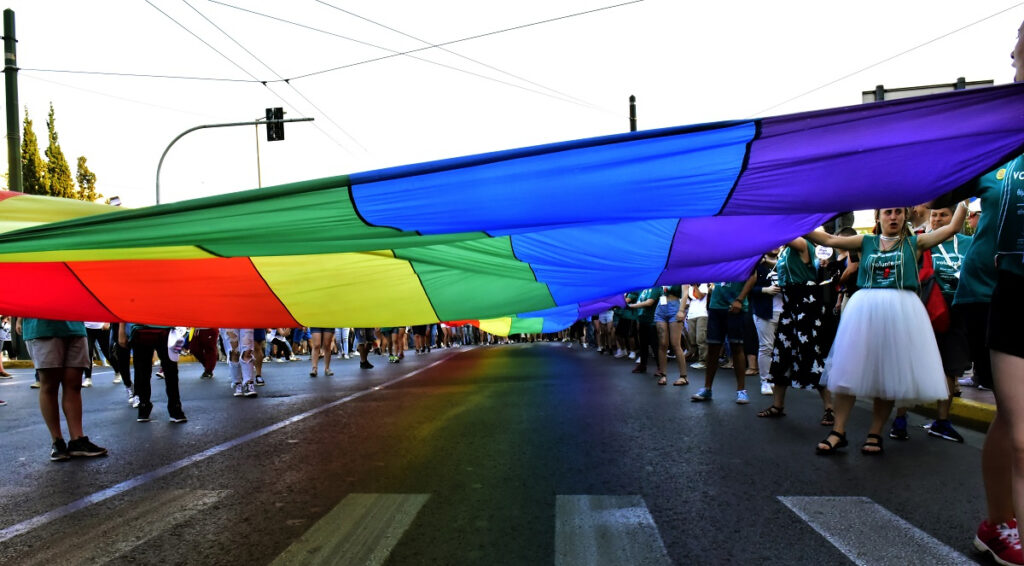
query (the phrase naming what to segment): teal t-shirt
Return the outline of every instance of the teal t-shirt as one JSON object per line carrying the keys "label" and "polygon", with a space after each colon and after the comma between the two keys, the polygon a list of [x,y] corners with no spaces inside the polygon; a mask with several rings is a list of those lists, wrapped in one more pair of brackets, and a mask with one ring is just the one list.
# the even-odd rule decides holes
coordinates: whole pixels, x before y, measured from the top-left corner
{"label": "teal t-shirt", "polygon": [[998,216],[998,230],[996,244],[996,263],[999,269],[1009,271],[1020,277],[1024,277],[1024,156],[1020,156],[1007,164],[1003,180],[1002,193],[1001,197],[1002,201]]}
{"label": "teal t-shirt", "polygon": [[942,293],[948,300],[952,300],[960,280],[960,273],[965,255],[970,248],[973,240],[969,235],[957,234],[953,238],[936,246],[931,249],[932,265],[935,272],[935,279]]}
{"label": "teal t-shirt", "polygon": [[86,330],[83,322],[61,321],[42,319],[24,318],[22,322],[23,340],[29,340],[41,338],[87,336]]}
{"label": "teal t-shirt", "polygon": [[860,289],[881,288],[915,290],[919,288],[917,260],[916,256],[917,236],[906,237],[898,248],[883,251],[879,249],[880,236],[874,235],[863,236],[857,282]]}
{"label": "teal t-shirt", "polygon": [[778,283],[781,288],[790,285],[804,285],[810,282],[816,281],[817,273],[812,261],[815,256],[815,245],[805,238],[808,251],[808,262],[801,261],[800,254],[789,246],[785,246],[779,256],[776,267],[778,275]]}
{"label": "teal t-shirt", "polygon": [[993,260],[996,250],[997,218],[1002,198],[1002,185],[1007,173],[1006,164],[971,182],[972,193],[980,197],[982,213],[977,226],[970,249],[966,255],[961,270],[961,278],[954,295],[954,304],[969,303],[990,303],[996,280],[996,268]]}
{"label": "teal t-shirt", "polygon": [[663,293],[661,286],[645,289],[639,293],[638,302],[644,302],[650,299],[654,299],[655,304],[638,309],[638,320],[642,323],[650,324],[654,322],[654,315],[659,301]]}
{"label": "teal t-shirt", "polygon": [[[637,309],[627,307],[619,310],[620,318],[627,320],[637,320],[637,316],[638,314]],[[637,302],[639,294],[635,292],[630,292],[625,295],[627,305]]]}
{"label": "teal t-shirt", "polygon": [[[716,283],[711,292],[711,296],[708,305],[708,309],[729,310],[731,303],[738,297],[747,280],[742,281]],[[748,311],[748,302],[745,297],[743,301],[742,312]]]}

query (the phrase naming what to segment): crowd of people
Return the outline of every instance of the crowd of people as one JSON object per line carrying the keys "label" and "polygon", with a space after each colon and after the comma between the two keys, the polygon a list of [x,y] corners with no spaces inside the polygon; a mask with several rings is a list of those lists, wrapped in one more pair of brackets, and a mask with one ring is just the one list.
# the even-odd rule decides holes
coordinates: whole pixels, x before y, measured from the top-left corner
{"label": "crowd of people", "polygon": [[[791,386],[818,390],[822,404],[821,424],[830,431],[815,447],[816,455],[831,457],[849,445],[848,427],[857,396],[873,399],[871,422],[859,452],[876,458],[885,452],[882,431],[897,407],[888,437],[907,441],[906,408],[919,403],[938,403],[938,416],[927,429],[931,437],[964,442],[949,420],[950,405],[963,372],[972,370],[974,383],[994,390],[998,408],[982,449],[982,473],[988,513],[977,529],[974,545],[1001,564],[1024,564],[1016,517],[1024,510],[1024,346],[1018,327],[1024,312],[1024,155],[934,201],[910,207],[876,209],[874,231],[863,235],[841,225],[814,231],[767,252],[745,280],[657,286],[625,294],[623,305],[578,322],[558,336],[518,336],[517,340],[557,339],[635,362],[632,373],[644,374],[653,366],[655,383],[667,386],[670,360],[679,368],[675,386],[688,386],[687,367],[704,370],[704,384],[690,397],[693,402],[710,402],[717,369],[732,369],[736,380],[735,403],[751,403],[745,380],[758,375],[761,393],[772,401],[755,415],[766,421],[785,417],[786,392]],[[111,362],[141,423],[152,418],[151,377],[155,357],[166,389],[168,419],[173,423],[186,422],[178,386],[178,355],[188,349],[204,364],[203,378],[212,378],[218,359],[225,359],[234,396],[253,397],[263,381],[262,362],[296,360],[296,353],[309,354],[311,377],[332,375],[330,359],[358,353],[362,369],[371,369],[370,352],[388,356],[389,363],[401,363],[409,346],[419,355],[434,349],[504,340],[465,325],[457,329],[444,324],[394,328],[184,329],[139,325],[20,319],[12,327],[25,341],[36,369],[41,412],[50,434],[52,461],[105,455],[107,450],[92,443],[83,431],[81,388],[91,386],[91,369],[98,352]],[[1024,25],[1012,54],[1016,82],[1024,82]],[[0,318],[0,359],[11,354],[11,320]],[[978,197],[982,213],[970,215],[965,198]],[[959,235],[972,215],[974,237]],[[65,443],[60,418],[62,408],[70,438]],[[0,378],[10,378],[0,362]]]}

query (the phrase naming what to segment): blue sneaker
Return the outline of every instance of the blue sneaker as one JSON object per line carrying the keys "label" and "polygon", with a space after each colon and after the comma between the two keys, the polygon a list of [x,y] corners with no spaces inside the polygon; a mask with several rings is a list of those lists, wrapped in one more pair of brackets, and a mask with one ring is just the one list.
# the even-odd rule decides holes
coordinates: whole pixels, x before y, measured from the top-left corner
{"label": "blue sneaker", "polygon": [[737,391],[736,398],[736,404],[749,404],[749,396],[747,390],[741,390]]}
{"label": "blue sneaker", "polygon": [[904,441],[909,439],[909,436],[907,428],[907,421],[905,417],[898,416],[894,418],[889,434],[889,437],[893,439]]}
{"label": "blue sneaker", "polygon": [[929,436],[940,438],[960,443],[964,442],[963,438],[952,426],[950,420],[935,420],[929,428],[928,432]]}
{"label": "blue sneaker", "polygon": [[712,400],[712,391],[708,388],[702,387],[697,393],[691,396],[691,401],[697,402],[708,401]]}

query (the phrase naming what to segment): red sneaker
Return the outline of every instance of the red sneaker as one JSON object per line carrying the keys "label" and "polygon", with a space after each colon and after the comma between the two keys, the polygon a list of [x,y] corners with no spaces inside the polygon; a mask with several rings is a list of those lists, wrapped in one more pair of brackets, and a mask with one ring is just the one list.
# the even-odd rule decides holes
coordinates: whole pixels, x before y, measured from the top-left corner
{"label": "red sneaker", "polygon": [[1024,566],[1024,553],[1019,535],[1016,518],[1006,523],[994,525],[985,520],[979,526],[974,543],[975,548],[981,552],[989,553],[997,563],[1006,566]]}

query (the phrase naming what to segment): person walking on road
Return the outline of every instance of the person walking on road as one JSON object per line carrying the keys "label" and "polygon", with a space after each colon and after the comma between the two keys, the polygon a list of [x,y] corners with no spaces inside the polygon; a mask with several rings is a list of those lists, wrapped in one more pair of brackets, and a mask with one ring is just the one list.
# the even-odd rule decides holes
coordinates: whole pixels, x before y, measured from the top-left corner
{"label": "person walking on road", "polygon": [[[27,318],[18,320],[16,324],[17,332],[23,335],[40,379],[39,405],[42,415],[51,437],[51,447],[50,460],[55,461],[65,461],[73,457],[93,457],[107,455],[107,449],[94,445],[83,432],[81,387],[84,370],[91,361],[88,357],[87,334],[83,322],[59,321]],[[60,414],[63,409],[70,440],[66,444],[63,437]]]}

